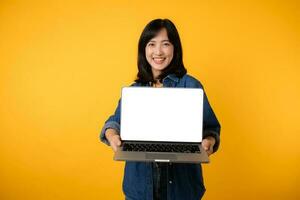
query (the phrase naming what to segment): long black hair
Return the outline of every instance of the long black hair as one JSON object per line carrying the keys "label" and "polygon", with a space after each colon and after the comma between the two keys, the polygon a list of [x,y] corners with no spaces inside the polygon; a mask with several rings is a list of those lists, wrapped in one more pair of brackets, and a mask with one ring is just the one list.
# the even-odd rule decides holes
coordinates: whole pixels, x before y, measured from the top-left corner
{"label": "long black hair", "polygon": [[183,58],[182,52],[182,48],[180,38],[177,30],[174,24],[168,19],[155,19],[148,23],[144,29],[140,37],[138,45],[138,72],[136,82],[141,82],[139,83],[145,84],[149,82],[155,82],[150,65],[146,59],[145,48],[148,42],[158,34],[158,32],[164,28],[166,29],[169,40],[174,47],[173,58],[170,64],[166,68],[162,70],[162,73],[158,77],[158,81],[159,79],[161,83],[163,78],[170,74],[174,74],[178,77],[181,77],[187,73],[187,71],[183,63],[182,56]]}

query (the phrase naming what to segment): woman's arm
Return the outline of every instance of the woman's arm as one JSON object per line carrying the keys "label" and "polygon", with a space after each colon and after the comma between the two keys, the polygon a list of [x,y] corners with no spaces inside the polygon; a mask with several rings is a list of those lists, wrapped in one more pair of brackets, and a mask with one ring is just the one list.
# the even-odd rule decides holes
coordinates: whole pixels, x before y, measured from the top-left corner
{"label": "woman's arm", "polygon": [[110,144],[106,135],[107,130],[111,129],[115,130],[113,131],[107,131],[111,133],[108,135],[112,134],[112,132],[116,135],[119,135],[120,131],[120,110],[121,98],[118,103],[118,105],[113,115],[110,116],[106,121],[101,131],[100,136],[100,140],[105,143],[105,144],[110,145]]}
{"label": "woman's arm", "polygon": [[[203,114],[203,137],[202,146],[206,149],[207,147],[208,154],[210,154],[217,151],[219,147],[220,141],[220,128],[221,128],[220,124],[215,115],[206,95],[205,91],[204,91]],[[196,79],[190,76],[189,77],[186,81],[186,87],[193,88],[199,88],[204,89],[201,83]]]}
{"label": "woman's arm", "polygon": [[110,129],[106,129],[105,134],[105,136],[113,150],[115,152],[117,151],[117,147],[120,146],[121,146],[121,139],[119,134],[115,129],[109,128]]}
{"label": "woman's arm", "polygon": [[[213,145],[213,152],[215,152],[218,150],[220,143],[220,128],[221,128],[219,123],[210,105],[207,97],[205,93],[204,94],[204,98],[203,125],[203,130],[204,130],[203,134],[203,138],[205,139],[207,138]],[[215,141],[212,140],[211,137],[215,139]]]}

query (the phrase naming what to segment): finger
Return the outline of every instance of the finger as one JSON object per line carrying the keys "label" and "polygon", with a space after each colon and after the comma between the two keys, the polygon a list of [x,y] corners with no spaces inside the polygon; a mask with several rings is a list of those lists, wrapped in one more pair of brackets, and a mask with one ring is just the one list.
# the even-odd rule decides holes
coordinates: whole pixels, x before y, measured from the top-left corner
{"label": "finger", "polygon": [[121,141],[119,135],[116,139],[116,142],[117,146],[121,146]]}
{"label": "finger", "polygon": [[118,143],[121,142],[120,139],[120,137],[116,135],[117,136],[113,136],[111,139],[111,143],[114,143],[116,145],[120,144]]}
{"label": "finger", "polygon": [[121,141],[119,136],[115,136],[117,137],[113,137],[112,140],[111,146],[112,146],[114,152],[116,152],[118,148],[121,144]]}
{"label": "finger", "polygon": [[112,144],[111,146],[114,152],[118,151],[117,150],[117,148],[115,144]]}
{"label": "finger", "polygon": [[207,152],[207,153],[209,157],[212,153],[213,155],[213,145],[210,145],[210,147],[208,151]]}
{"label": "finger", "polygon": [[208,151],[207,152],[207,153],[209,157],[212,153],[212,151],[210,150]]}
{"label": "finger", "polygon": [[109,142],[111,147],[114,152],[116,151],[116,144],[114,143],[116,143],[114,139],[115,138],[111,138],[111,140]]}
{"label": "finger", "polygon": [[209,141],[205,140],[202,141],[202,147],[205,148],[203,149],[207,151],[208,149],[209,151],[210,145]]}

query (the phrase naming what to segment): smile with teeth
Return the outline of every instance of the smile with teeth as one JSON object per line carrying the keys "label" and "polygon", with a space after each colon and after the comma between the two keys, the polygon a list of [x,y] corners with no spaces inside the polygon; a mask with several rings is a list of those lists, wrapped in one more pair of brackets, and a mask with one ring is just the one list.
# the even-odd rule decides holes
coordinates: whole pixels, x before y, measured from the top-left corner
{"label": "smile with teeth", "polygon": [[154,56],[153,61],[157,64],[162,64],[164,62],[165,58],[155,58]]}

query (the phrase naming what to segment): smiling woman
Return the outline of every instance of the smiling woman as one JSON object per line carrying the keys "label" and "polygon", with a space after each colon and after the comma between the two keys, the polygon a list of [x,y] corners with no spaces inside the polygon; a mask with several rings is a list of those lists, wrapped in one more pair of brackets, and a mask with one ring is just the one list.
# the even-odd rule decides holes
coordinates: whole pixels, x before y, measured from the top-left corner
{"label": "smiling woman", "polygon": [[138,67],[139,71],[137,75],[137,82],[144,84],[150,82],[154,83],[161,82],[163,78],[172,73],[179,77],[185,75],[187,71],[184,66],[182,59],[182,48],[180,38],[177,30],[174,24],[170,20],[166,19],[162,20],[161,19],[157,19],[150,22],[144,29],[141,35],[139,40],[138,51]]}
{"label": "smiling woman", "polygon": [[[183,64],[182,57],[182,49],[179,35],[175,26],[169,19],[157,19],[150,22],[144,29],[140,37],[138,48],[138,72],[136,82],[131,86],[160,87],[195,88],[203,88],[201,83],[191,76],[186,74],[186,70]],[[205,191],[202,174],[201,164],[173,163],[168,164],[164,163],[126,162],[123,183],[123,190],[127,199],[130,200],[144,199],[165,200],[181,199],[198,200],[202,197]],[[209,155],[217,151],[219,144],[220,125],[211,107],[205,94],[204,94],[203,117],[203,135],[202,146]],[[120,136],[120,103],[114,114],[106,121],[101,133],[100,137],[103,142],[110,145],[115,152],[122,143]],[[162,111],[158,110],[157,113],[163,115]],[[180,116],[182,113],[174,111]],[[148,123],[155,123],[154,120]]]}
{"label": "smiling woman", "polygon": [[[0,7],[0,181],[0,199],[5,200],[61,200],[104,199],[123,200],[124,196],[120,187],[125,163],[112,161],[112,151],[105,145],[99,144],[98,133],[110,113],[115,110],[115,104],[120,93],[119,88],[137,79],[137,51],[139,37],[147,23],[158,16],[168,16],[177,26],[183,46],[184,65],[189,73],[201,80],[204,85],[211,104],[222,125],[222,135],[221,148],[212,156],[210,165],[202,165],[204,172],[206,192],[202,200],[262,200],[300,200],[300,169],[300,125],[300,51],[299,0],[275,1],[268,0],[188,1],[155,0],[150,2],[138,0],[126,1],[122,0],[106,1],[67,1],[0,0]],[[136,175],[142,175],[144,164],[136,165],[130,164],[125,169],[136,169],[135,173],[130,175],[125,172],[132,184],[130,189],[141,193],[140,199],[151,189],[143,190],[145,185],[133,185]],[[183,73],[178,73],[182,68],[176,68],[171,74],[166,76],[163,87],[181,85],[187,87],[193,85],[182,83]],[[190,187],[189,194],[193,195],[192,187],[182,179],[189,168],[183,164],[178,174],[169,186]],[[141,82],[147,86],[152,79],[152,74],[147,71],[151,67],[144,56],[144,63],[139,63]],[[166,29],[169,40],[174,48],[172,66],[166,67],[170,70],[180,51],[173,39],[174,31],[170,32]],[[140,54],[145,53],[146,44],[157,36],[158,30],[145,35],[148,39],[140,50]],[[186,178],[199,185],[198,173],[189,173]],[[139,179],[151,182],[151,176]],[[198,172],[196,166],[192,172]]]}

